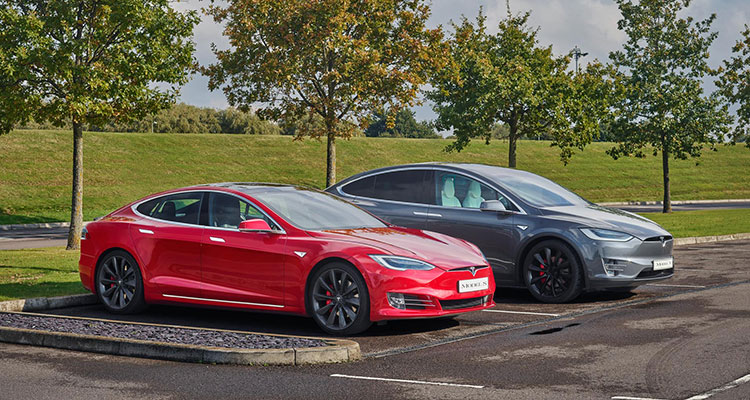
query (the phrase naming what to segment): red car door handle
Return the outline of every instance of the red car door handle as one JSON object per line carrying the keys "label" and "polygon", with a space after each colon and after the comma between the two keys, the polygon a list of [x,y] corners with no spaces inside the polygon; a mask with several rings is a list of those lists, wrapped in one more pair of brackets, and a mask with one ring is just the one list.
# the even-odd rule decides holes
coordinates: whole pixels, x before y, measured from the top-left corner
{"label": "red car door handle", "polygon": [[225,240],[223,238],[210,236],[209,239],[214,242],[225,243]]}
{"label": "red car door handle", "polygon": [[153,235],[155,233],[151,230],[145,229],[139,229],[139,232],[145,234]]}

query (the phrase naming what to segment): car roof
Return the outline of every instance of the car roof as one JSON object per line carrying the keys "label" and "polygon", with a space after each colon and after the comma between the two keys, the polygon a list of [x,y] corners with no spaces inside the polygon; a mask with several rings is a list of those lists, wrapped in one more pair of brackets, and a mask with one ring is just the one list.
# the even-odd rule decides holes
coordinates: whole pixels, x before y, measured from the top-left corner
{"label": "car roof", "polygon": [[337,186],[358,178],[368,175],[406,168],[431,167],[440,167],[462,171],[468,171],[480,176],[484,176],[488,178],[516,177],[520,177],[532,175],[536,176],[535,174],[526,171],[515,169],[491,165],[475,163],[461,163],[439,162],[426,162],[420,163],[405,164],[383,167],[362,172],[333,185]]}
{"label": "car roof", "polygon": [[189,188],[225,188],[249,194],[266,192],[274,190],[317,190],[312,188],[299,185],[272,183],[254,182],[224,182],[220,183],[214,183],[198,185]]}

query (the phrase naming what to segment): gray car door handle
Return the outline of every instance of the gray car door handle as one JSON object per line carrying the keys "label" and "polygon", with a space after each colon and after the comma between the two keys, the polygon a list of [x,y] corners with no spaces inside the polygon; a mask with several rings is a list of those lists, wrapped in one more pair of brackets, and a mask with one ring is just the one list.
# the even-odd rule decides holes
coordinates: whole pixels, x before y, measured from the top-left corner
{"label": "gray car door handle", "polygon": [[440,214],[434,213],[430,213],[420,212],[414,211],[413,214],[415,215],[433,217],[442,218],[442,215]]}

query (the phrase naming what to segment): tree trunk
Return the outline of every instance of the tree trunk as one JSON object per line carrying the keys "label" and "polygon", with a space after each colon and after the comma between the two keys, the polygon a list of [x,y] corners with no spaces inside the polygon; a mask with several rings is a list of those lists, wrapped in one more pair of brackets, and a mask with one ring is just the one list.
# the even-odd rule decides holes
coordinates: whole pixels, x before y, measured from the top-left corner
{"label": "tree trunk", "polygon": [[516,156],[517,134],[518,125],[517,127],[517,121],[511,120],[509,124],[509,144],[508,167],[511,168],[516,168]]}
{"label": "tree trunk", "polygon": [[669,150],[666,145],[666,140],[663,140],[662,147],[663,178],[663,188],[664,192],[663,203],[663,213],[672,213],[671,200],[670,189],[669,166]]}
{"label": "tree trunk", "polygon": [[329,187],[335,183],[336,183],[336,157],[335,136],[335,132],[334,128],[331,123],[326,123],[327,127],[327,157],[326,180],[326,187]]}
{"label": "tree trunk", "polygon": [[76,250],[80,248],[80,239],[83,225],[82,210],[82,189],[83,183],[82,178],[83,168],[82,151],[83,127],[81,123],[73,122],[74,141],[73,162],[73,175],[72,196],[71,217],[66,250]]}

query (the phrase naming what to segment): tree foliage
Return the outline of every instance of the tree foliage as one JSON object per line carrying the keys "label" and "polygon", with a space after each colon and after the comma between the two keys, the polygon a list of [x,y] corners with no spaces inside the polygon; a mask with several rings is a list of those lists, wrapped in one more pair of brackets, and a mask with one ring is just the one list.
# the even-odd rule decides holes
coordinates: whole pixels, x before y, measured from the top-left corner
{"label": "tree foliage", "polygon": [[689,6],[690,0],[616,0],[623,15],[617,26],[629,36],[622,50],[610,53],[613,68],[611,74],[614,85],[613,117],[608,129],[618,144],[607,152],[614,158],[632,155],[643,157],[650,151],[655,157],[660,151],[662,155],[664,190],[664,212],[671,212],[669,173],[669,158],[683,159],[700,156],[704,144],[712,146],[722,141],[727,130],[728,116],[717,94],[706,95],[701,86],[704,77],[713,73],[708,64],[709,47],[718,34],[709,30],[716,15],[695,23],[691,17],[681,18],[677,15]]}
{"label": "tree foliage", "polygon": [[365,131],[365,135],[369,137],[385,137],[408,138],[439,138],[431,123],[424,121],[417,122],[415,118],[415,113],[409,109],[404,108],[397,111],[377,111],[372,116],[372,121]]}
{"label": "tree foliage", "polygon": [[562,161],[566,163],[575,148],[582,149],[598,131],[599,111],[605,108],[600,102],[601,97],[592,97],[586,91],[598,91],[597,83],[602,79],[591,79],[603,68],[597,64],[588,71],[575,77],[568,71],[569,57],[554,57],[551,47],[540,47],[537,38],[537,31],[527,27],[529,13],[513,14],[508,6],[507,16],[499,22],[497,35],[489,33],[486,26],[486,17],[480,12],[475,24],[464,18],[461,23],[453,25],[454,31],[450,40],[450,65],[436,73],[431,82],[434,88],[427,96],[436,104],[434,108],[438,115],[437,128],[441,130],[453,129],[456,139],[447,149],[461,151],[474,137],[481,137],[489,144],[494,126],[501,122],[508,126],[509,152],[509,167],[516,167],[516,142],[519,137],[536,137],[543,131],[553,137],[553,145],[560,147]]}
{"label": "tree foliage", "polygon": [[207,12],[225,26],[225,34],[230,40],[231,48],[227,50],[214,49],[219,63],[207,67],[205,72],[210,78],[210,89],[223,88],[229,103],[242,108],[257,103],[261,104],[260,114],[275,120],[296,120],[317,115],[324,124],[304,124],[312,130],[297,129],[297,137],[326,135],[328,143],[327,184],[335,183],[335,137],[349,137],[372,110],[388,105],[397,108],[413,105],[419,89],[426,81],[429,72],[441,63],[438,54],[442,36],[439,29],[431,30],[424,27],[429,15],[429,7],[421,0],[394,1],[390,0],[234,0],[225,7],[214,2]]}
{"label": "tree foliage", "polygon": [[[172,9],[168,0],[0,0],[0,132],[7,132],[15,125],[33,119],[39,122],[48,121],[59,127],[67,120],[72,121],[74,136],[73,194],[68,248],[78,248],[82,221],[82,134],[84,123],[103,124],[113,120],[129,120],[153,113],[171,103],[177,92],[176,87],[187,82],[189,71],[194,67],[192,31],[199,19],[195,13],[179,13]],[[172,86],[161,90],[159,83]]]}
{"label": "tree foliage", "polygon": [[746,24],[742,33],[742,38],[738,40],[733,48],[733,52],[734,56],[729,59],[724,61],[723,69],[717,84],[722,94],[729,103],[737,106],[736,116],[737,116],[735,128],[731,135],[732,143],[739,141],[744,141],[746,146],[750,149],[750,27]]}
{"label": "tree foliage", "polygon": [[[134,121],[114,121],[103,125],[91,124],[86,125],[83,130],[97,132],[151,132],[152,128],[154,133],[213,133],[275,135],[282,134],[280,127],[274,122],[261,119],[253,112],[248,112],[230,108],[221,110],[199,107],[182,103],[178,103],[168,108],[161,110],[154,115],[150,115]],[[72,121],[68,119],[63,125],[56,127],[48,122],[37,122],[32,119],[24,124],[16,127],[23,129],[53,129],[57,128],[72,129]]]}

